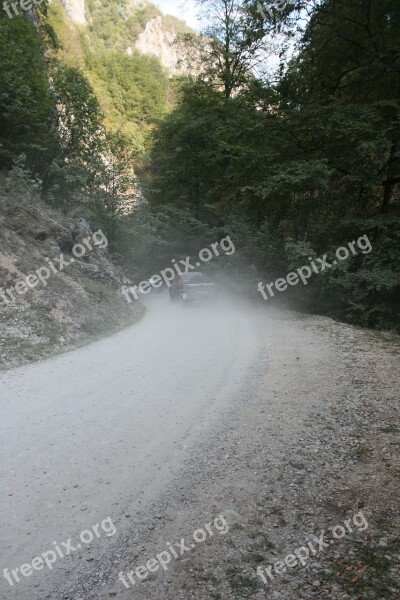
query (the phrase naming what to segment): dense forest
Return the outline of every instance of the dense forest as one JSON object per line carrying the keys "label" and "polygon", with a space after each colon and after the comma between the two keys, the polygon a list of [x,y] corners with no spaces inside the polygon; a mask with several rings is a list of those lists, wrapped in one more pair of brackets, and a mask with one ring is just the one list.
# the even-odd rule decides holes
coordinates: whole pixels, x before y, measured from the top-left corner
{"label": "dense forest", "polygon": [[400,256],[400,6],[397,0],[306,0],[293,3],[261,3],[245,0],[199,0],[205,26],[200,36],[171,17],[182,51],[196,57],[198,65],[191,75],[171,76],[154,56],[125,52],[127,40],[134,39],[159,9],[148,3],[124,20],[119,15],[116,4],[88,2],[89,25],[72,27],[59,3],[37,5],[32,12],[11,19],[0,10],[0,169],[8,172],[9,185],[37,189],[44,201],[70,214],[83,216],[107,232],[115,259],[135,278],[166,266],[164,261],[186,255],[229,233],[238,251],[233,258],[236,272],[255,269],[254,296],[258,279],[270,281],[324,254],[367,234],[374,251],[355,256],[285,294],[292,306],[368,326],[399,330]]}

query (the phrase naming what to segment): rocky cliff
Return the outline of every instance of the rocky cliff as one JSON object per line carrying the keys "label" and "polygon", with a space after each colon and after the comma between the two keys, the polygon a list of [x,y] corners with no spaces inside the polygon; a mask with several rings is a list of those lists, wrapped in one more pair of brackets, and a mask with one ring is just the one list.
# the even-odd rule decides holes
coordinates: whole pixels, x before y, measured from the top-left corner
{"label": "rocky cliff", "polygon": [[[156,56],[164,67],[172,74],[177,74],[192,71],[187,62],[181,48],[176,43],[178,31],[190,32],[190,28],[183,22],[171,16],[164,16],[155,5],[145,0],[130,0],[126,6],[116,0],[111,4],[107,4],[102,0],[92,7],[84,0],[61,0],[66,14],[71,20],[79,24],[96,23],[99,19],[103,23],[108,22],[112,25],[110,43],[115,35],[114,41],[119,49],[124,46],[128,55],[132,55],[134,48],[145,54]],[[114,22],[118,14],[121,21]],[[125,20],[127,26],[121,26]]]}
{"label": "rocky cliff", "polygon": [[178,48],[174,43],[177,37],[175,32],[166,28],[161,17],[157,16],[148,22],[144,30],[138,37],[134,46],[142,52],[157,56],[163,66],[173,73],[188,71],[188,67]]}
{"label": "rocky cliff", "polygon": [[68,16],[70,18],[77,23],[82,24],[86,24],[85,11],[85,4],[84,0],[62,0],[63,5]]}

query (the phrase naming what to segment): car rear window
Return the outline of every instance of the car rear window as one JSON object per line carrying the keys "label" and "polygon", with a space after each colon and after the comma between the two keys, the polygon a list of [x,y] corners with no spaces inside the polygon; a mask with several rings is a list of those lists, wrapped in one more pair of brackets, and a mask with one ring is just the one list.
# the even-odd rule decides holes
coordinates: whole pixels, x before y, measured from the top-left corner
{"label": "car rear window", "polygon": [[194,283],[192,284],[199,283],[204,283],[205,279],[202,273],[197,272],[195,273],[189,273],[182,275],[181,279],[183,283],[188,283],[186,284]]}

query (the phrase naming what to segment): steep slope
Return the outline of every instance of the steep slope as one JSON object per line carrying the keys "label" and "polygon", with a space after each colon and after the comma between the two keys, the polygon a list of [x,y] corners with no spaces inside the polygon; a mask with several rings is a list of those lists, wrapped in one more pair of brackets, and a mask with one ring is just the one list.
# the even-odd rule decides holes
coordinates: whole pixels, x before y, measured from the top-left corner
{"label": "steep slope", "polygon": [[171,15],[164,15],[157,6],[145,0],[136,0],[107,3],[103,1],[86,0],[61,0],[68,18],[75,23],[82,25],[87,25],[87,35],[95,45],[101,45],[106,49],[120,50],[131,54],[133,46],[144,53],[157,56],[163,66],[172,72],[182,70],[183,57],[178,48],[174,47],[174,43],[179,33],[193,32],[186,23]]}
{"label": "steep slope", "polygon": [[104,123],[109,130],[119,130],[129,138],[134,148],[141,154],[146,151],[148,136],[155,121],[165,116],[174,104],[174,84],[171,80],[171,75],[180,74],[186,71],[182,54],[174,43],[179,33],[191,31],[186,24],[171,16],[165,16],[153,3],[123,3],[88,0],[84,5],[81,0],[65,0],[64,7],[56,0],[49,6],[48,23],[53,28],[60,43],[59,47],[51,52],[58,59],[80,69],[88,77],[105,115]]}
{"label": "steep slope", "polygon": [[[35,193],[22,190],[9,189],[2,175],[0,179],[0,357],[0,367],[11,367],[67,350],[96,338],[138,319],[142,313],[142,307],[136,303],[129,304],[117,293],[121,283],[121,273],[110,260],[107,249],[107,242],[101,233],[95,234],[83,219],[71,219],[43,204]],[[89,246],[80,258],[73,253],[73,248],[87,238]]]}

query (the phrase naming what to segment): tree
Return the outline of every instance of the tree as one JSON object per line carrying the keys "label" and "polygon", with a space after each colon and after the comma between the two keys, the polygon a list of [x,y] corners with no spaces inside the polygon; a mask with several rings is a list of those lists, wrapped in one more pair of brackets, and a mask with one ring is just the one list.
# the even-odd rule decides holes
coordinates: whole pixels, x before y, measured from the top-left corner
{"label": "tree", "polygon": [[269,38],[274,29],[275,25],[272,21],[263,21],[262,16],[252,4],[247,5],[239,0],[197,0],[201,12],[202,22],[206,23],[201,35],[187,34],[183,36],[184,43],[188,46],[195,58],[200,64],[201,77],[214,85],[216,89],[223,89],[225,99],[227,100],[248,86],[249,82],[260,72],[261,66],[267,60],[269,53],[273,50]]}
{"label": "tree", "polygon": [[[155,197],[186,208],[193,216],[207,223],[227,227],[241,240],[250,262],[256,262],[268,281],[304,263],[308,256],[320,256],[365,233],[373,244],[373,253],[356,257],[296,292],[297,305],[373,326],[400,327],[395,297],[400,292],[399,195],[399,118],[398,29],[399,8],[390,0],[385,0],[383,9],[379,0],[324,0],[314,4],[297,52],[277,85],[269,85],[245,70],[246,78],[235,87],[229,85],[234,79],[233,62],[224,62],[224,23],[217,12],[214,38],[218,43],[211,47],[222,59],[211,65],[209,82],[201,78],[185,87],[176,108],[158,129],[153,154]],[[252,233],[243,240],[242,230]],[[206,56],[206,73],[210,64]]]}
{"label": "tree", "polygon": [[58,198],[58,203],[65,207],[79,203],[83,200],[85,194],[89,194],[98,188],[100,175],[103,168],[102,153],[105,142],[105,132],[102,122],[102,115],[99,104],[86,77],[76,69],[62,63],[56,62],[53,67],[51,75],[51,84],[56,110],[56,114],[54,126],[58,139],[57,147],[44,181],[44,189],[46,194]]}
{"label": "tree", "polygon": [[112,133],[108,132],[105,136],[105,145],[102,155],[103,167],[98,183],[99,189],[97,195],[106,209],[108,239],[110,244],[110,251],[114,250],[116,238],[116,222],[119,216],[127,213],[131,211],[135,200],[138,197],[136,177],[133,169],[134,159],[134,153],[128,140],[119,132]]}
{"label": "tree", "polygon": [[9,19],[2,8],[0,14],[0,54],[1,58],[0,81],[0,168],[10,168],[14,160],[21,154],[26,154],[26,167],[43,178],[44,165],[43,160],[47,147],[52,141],[52,133],[48,128],[53,116],[53,104],[47,81],[47,67],[40,38],[33,24],[22,15]]}

